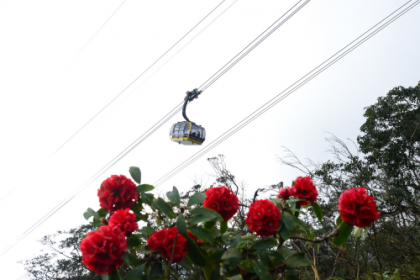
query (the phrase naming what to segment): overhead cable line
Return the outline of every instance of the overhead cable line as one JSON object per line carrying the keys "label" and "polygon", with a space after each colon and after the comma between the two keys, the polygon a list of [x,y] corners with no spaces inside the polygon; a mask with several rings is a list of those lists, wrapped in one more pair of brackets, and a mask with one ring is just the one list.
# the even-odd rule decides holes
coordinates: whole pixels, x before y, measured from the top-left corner
{"label": "overhead cable line", "polygon": [[[122,152],[103,168],[98,172],[90,179],[69,198],[65,201],[59,204],[45,216],[39,220],[32,226],[13,243],[4,250],[0,255],[0,257],[3,255],[32,232],[34,230],[41,225],[87,187],[95,180],[129,153],[142,142],[146,139],[164,124],[174,116],[181,111],[182,105],[185,102],[182,102],[174,108],[161,119],[140,137]],[[301,0],[296,4],[283,15],[275,22],[277,22],[287,15],[296,5],[304,0]],[[291,17],[290,15],[283,21],[277,24],[277,28],[287,21]],[[307,0],[297,9],[299,10],[311,0]],[[268,30],[266,30],[258,36],[253,42],[254,42],[264,34]],[[249,52],[244,52],[245,49],[239,53],[234,57],[238,57],[242,52],[248,54]],[[214,76],[218,73],[221,72],[224,67],[222,67]],[[242,56],[238,59],[240,60],[245,56]],[[265,36],[263,40],[264,40],[269,36]],[[295,10],[292,14],[294,15],[296,12]],[[259,41],[258,44],[259,44],[263,41]],[[219,79],[220,75],[216,78]],[[236,61],[235,64],[239,61]]]}
{"label": "overhead cable line", "polygon": [[[217,138],[204,148],[199,151],[162,177],[154,183],[155,186],[159,186],[173,176],[177,174],[192,163],[227,139],[234,134],[267,111],[314,78],[352,51],[382,30],[414,7],[419,4],[419,0],[414,2],[399,13],[396,13],[403,8],[413,0],[411,0],[389,15],[377,24],[368,30],[336,53],[297,81],[274,97],[227,131]],[[386,21],[389,17],[390,19]]]}
{"label": "overhead cable line", "polygon": [[71,65],[78,57],[90,43],[99,33],[104,27],[118,11],[123,5],[126,1],[127,0],[124,0],[120,5],[112,14],[105,22],[96,32],[89,40],[84,46],[73,59],[70,63],[69,65]]}
{"label": "overhead cable line", "polygon": [[[127,147],[109,162],[90,178],[79,190],[76,195],[79,193],[102,175],[106,171],[117,163],[135,148],[171,119],[182,110],[183,101],[177,105],[156,123],[145,132]],[[238,53],[234,58],[238,58],[240,60],[245,56],[240,54],[247,54],[251,51],[247,51],[248,47],[259,38],[260,38],[268,31],[270,27],[277,23],[276,29],[287,21],[293,15],[311,0],[305,1],[298,9],[294,10],[292,14],[287,17],[286,19],[279,23],[278,22],[288,14],[295,7],[304,0],[301,0],[296,4],[278,19],[267,29],[262,33],[255,39],[245,48]],[[217,71],[212,77],[214,77],[223,70],[227,64]],[[238,60],[233,61],[233,59],[228,62],[232,62],[236,64]],[[262,40],[264,40],[269,36],[264,36]],[[260,44],[262,42],[261,40],[256,43]],[[218,75],[217,79],[221,77]],[[270,35],[273,33],[271,31]],[[232,67],[227,68],[231,69]],[[202,84],[205,85],[206,83]]]}
{"label": "overhead cable line", "polygon": [[192,28],[184,35],[174,44],[163,54],[157,59],[147,68],[128,85],[109,102],[99,111],[80,128],[69,138],[57,149],[56,149],[52,155],[56,154],[59,150],[60,150],[71,140],[90,123],[110,105],[129,88],[139,79],[151,68],[157,63],[169,52],[176,46],[188,35],[207,18],[221,5],[227,0],[223,0],[212,10]]}
{"label": "overhead cable line", "polygon": [[[85,188],[91,183],[95,180],[99,178],[102,174],[117,163],[135,148],[150,136],[157,130],[182,110],[183,101],[176,106],[168,113],[144,133],[109,162],[103,167],[94,175],[86,182],[79,192]],[[277,22],[277,24],[274,28],[276,30],[296,13],[311,0],[306,0],[303,4],[296,9],[290,14],[284,20],[279,23],[278,22],[282,19],[291,11],[303,0],[300,0],[291,8],[278,19],[268,28],[265,30],[255,39],[246,47],[240,51],[237,55],[215,73],[211,78],[216,76],[216,80],[221,77],[220,73],[225,73],[234,66],[229,65],[229,63],[234,63],[234,65],[238,62],[252,50],[257,46],[252,46],[252,42],[253,43],[262,37],[256,44],[258,45],[270,35],[275,31],[266,33],[273,27]],[[203,85],[203,86],[207,85],[210,80],[211,83],[212,79],[208,79]],[[210,85],[206,86],[206,89],[212,84],[215,82],[213,81]],[[200,91],[206,90],[204,88]],[[235,60],[233,59],[238,58]]]}
{"label": "overhead cable line", "polygon": [[[110,164],[116,159],[123,154],[129,149],[129,148],[137,143],[136,146],[142,142],[146,139],[170,119],[181,110],[183,102],[182,102],[173,109],[163,118],[145,132],[113,159],[92,177],[88,182],[100,172]],[[205,27],[190,40],[179,50],[173,55],[150,76],[144,82],[146,81],[163,67],[167,63],[179,53],[183,49],[205,30],[222,15],[234,4],[239,0],[236,0],[224,10]],[[18,187],[15,187],[0,199],[0,203],[4,199]],[[213,9],[210,13],[214,11],[222,2],[217,7]],[[197,24],[193,28],[199,25],[198,24],[204,20],[204,19]],[[173,113],[172,111],[177,109],[179,110]],[[72,139],[70,137],[67,142],[68,142]],[[63,146],[67,143],[65,143],[61,146]],[[193,30],[191,28],[190,32]],[[180,39],[177,43],[181,41]],[[158,127],[155,129],[153,128]],[[55,151],[58,152],[58,150]],[[173,47],[176,45],[172,46]]]}
{"label": "overhead cable line", "polygon": [[[154,125],[150,128],[141,136],[118,155],[109,163],[106,165],[92,177],[69,198],[66,200],[64,200],[57,205],[44,216],[28,229],[13,243],[4,250],[0,255],[0,257],[3,255],[37,228],[63,207],[87,187],[95,180],[130,152],[142,142],[146,139],[164,124],[169,120],[175,116],[181,110],[183,102],[178,105],[168,113]],[[230,8],[237,0],[234,2],[199,33],[201,33],[206,28],[210,25],[220,16]],[[212,12],[225,1],[225,0],[215,8]],[[191,42],[191,39],[187,44]]]}

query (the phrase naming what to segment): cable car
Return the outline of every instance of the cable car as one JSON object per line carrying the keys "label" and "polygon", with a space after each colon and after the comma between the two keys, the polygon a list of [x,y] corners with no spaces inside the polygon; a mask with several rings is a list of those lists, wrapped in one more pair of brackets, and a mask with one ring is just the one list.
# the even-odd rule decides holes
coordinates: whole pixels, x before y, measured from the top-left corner
{"label": "cable car", "polygon": [[201,145],[205,140],[206,135],[205,128],[190,121],[186,115],[186,110],[187,104],[193,100],[202,92],[195,89],[192,91],[187,93],[187,95],[184,100],[183,110],[182,115],[186,121],[179,122],[173,125],[170,130],[170,140],[179,144],[188,145]]}

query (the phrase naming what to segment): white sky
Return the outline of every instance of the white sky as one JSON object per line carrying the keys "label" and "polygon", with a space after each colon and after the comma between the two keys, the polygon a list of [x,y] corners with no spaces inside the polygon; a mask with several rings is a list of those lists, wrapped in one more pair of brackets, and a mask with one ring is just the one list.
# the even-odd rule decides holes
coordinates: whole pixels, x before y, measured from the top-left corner
{"label": "white sky", "polygon": [[[199,86],[297,1],[285,0],[239,0],[210,26],[152,76],[155,71],[235,0],[228,0],[200,26],[53,157],[54,151],[220,2],[212,0],[193,0],[163,1],[128,0],[82,52],[77,56],[80,51],[122,2],[118,1],[2,0],[0,4],[0,171],[0,199],[16,187],[0,204],[0,252],[56,205],[68,196],[184,98],[185,92]],[[415,86],[420,79],[420,6],[408,13],[285,100],[164,184],[159,188],[163,194],[174,185],[183,191],[191,187],[195,177],[205,176],[204,181],[213,182],[206,174],[213,173],[205,158],[224,153],[229,168],[239,180],[247,183],[250,193],[257,188],[282,181],[287,184],[300,173],[279,164],[277,156],[284,155],[284,145],[302,158],[325,160],[329,158],[325,132],[331,132],[341,138],[356,140],[363,119],[363,109],[395,86]],[[330,0],[318,1],[314,0],[188,106],[189,119],[205,126],[207,133],[206,145],[397,8],[407,1],[395,0]],[[183,120],[180,114],[155,133],[21,242],[0,258],[0,270],[4,279],[16,279],[24,274],[23,266],[16,262],[39,255],[42,247],[35,241],[46,235],[85,223],[82,215],[87,207],[99,208],[96,191],[101,181],[112,174],[128,174],[128,167],[134,165],[141,167],[144,183],[152,183],[198,151],[201,147],[181,146],[169,141],[168,131],[172,123]]]}

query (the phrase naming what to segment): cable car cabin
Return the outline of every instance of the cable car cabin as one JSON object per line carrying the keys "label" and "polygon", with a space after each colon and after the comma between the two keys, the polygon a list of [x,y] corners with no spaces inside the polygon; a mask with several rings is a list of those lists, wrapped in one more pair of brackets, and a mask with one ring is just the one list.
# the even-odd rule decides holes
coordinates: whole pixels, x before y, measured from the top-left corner
{"label": "cable car cabin", "polygon": [[192,122],[183,121],[185,122],[179,122],[173,125],[170,131],[170,137],[171,141],[177,142],[177,143],[185,145],[201,145],[205,140],[206,133],[204,128]]}

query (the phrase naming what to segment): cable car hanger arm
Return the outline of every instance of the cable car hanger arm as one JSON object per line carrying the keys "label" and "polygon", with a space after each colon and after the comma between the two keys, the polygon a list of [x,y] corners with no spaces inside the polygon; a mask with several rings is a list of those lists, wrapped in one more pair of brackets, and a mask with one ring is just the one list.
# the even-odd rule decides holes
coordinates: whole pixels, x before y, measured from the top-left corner
{"label": "cable car hanger arm", "polygon": [[186,110],[188,102],[190,102],[198,97],[202,92],[197,89],[193,89],[195,90],[189,91],[186,93],[186,97],[184,99],[184,103],[182,111],[182,114],[185,120],[189,122],[190,122],[186,114]]}

